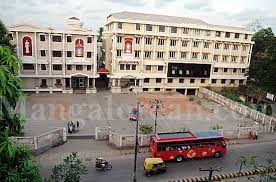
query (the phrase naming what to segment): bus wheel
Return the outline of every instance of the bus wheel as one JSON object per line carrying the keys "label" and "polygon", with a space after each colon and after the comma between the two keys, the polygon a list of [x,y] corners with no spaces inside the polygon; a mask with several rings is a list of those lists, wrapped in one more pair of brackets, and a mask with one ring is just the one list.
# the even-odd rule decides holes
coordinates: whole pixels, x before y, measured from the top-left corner
{"label": "bus wheel", "polygon": [[177,163],[178,162],[182,162],[184,158],[182,155],[178,155],[176,158]]}
{"label": "bus wheel", "polygon": [[215,158],[218,158],[222,156],[221,152],[215,152],[214,155]]}

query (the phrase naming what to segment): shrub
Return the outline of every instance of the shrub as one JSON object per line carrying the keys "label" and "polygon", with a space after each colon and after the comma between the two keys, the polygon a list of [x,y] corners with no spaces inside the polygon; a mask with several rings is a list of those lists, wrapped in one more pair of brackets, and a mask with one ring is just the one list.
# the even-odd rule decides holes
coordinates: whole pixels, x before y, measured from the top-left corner
{"label": "shrub", "polygon": [[139,129],[142,134],[149,134],[153,132],[153,126],[150,124],[146,123],[144,124],[140,124]]}
{"label": "shrub", "polygon": [[194,97],[189,97],[189,101],[194,101],[195,100]]}

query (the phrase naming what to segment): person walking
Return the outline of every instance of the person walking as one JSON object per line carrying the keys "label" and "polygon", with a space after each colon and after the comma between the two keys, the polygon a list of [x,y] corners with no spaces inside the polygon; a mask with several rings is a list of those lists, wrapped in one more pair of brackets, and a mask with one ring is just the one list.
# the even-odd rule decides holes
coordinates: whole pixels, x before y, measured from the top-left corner
{"label": "person walking", "polygon": [[76,121],[77,129],[78,132],[79,130],[79,121]]}

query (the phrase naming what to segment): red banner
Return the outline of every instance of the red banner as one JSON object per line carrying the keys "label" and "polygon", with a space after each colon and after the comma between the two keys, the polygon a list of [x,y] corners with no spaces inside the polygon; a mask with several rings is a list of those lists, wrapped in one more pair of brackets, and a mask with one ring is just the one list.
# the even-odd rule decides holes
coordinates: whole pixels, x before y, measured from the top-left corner
{"label": "red banner", "polygon": [[126,51],[123,51],[127,54],[131,54],[132,52],[132,44],[133,38],[125,38],[125,49],[124,50]]}
{"label": "red banner", "polygon": [[77,39],[75,42],[75,57],[83,57],[84,53],[84,43],[82,39]]}
{"label": "red banner", "polygon": [[32,56],[32,39],[30,37],[26,36],[24,38],[23,36],[22,43],[23,56]]}

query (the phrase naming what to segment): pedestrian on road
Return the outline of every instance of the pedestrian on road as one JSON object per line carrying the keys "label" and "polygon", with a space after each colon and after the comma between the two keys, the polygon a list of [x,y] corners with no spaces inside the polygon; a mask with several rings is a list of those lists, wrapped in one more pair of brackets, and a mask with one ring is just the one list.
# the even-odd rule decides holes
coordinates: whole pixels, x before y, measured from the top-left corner
{"label": "pedestrian on road", "polygon": [[76,121],[77,127],[77,131],[79,131],[79,121]]}
{"label": "pedestrian on road", "polygon": [[259,134],[258,128],[255,133],[255,140],[258,140],[258,132]]}

